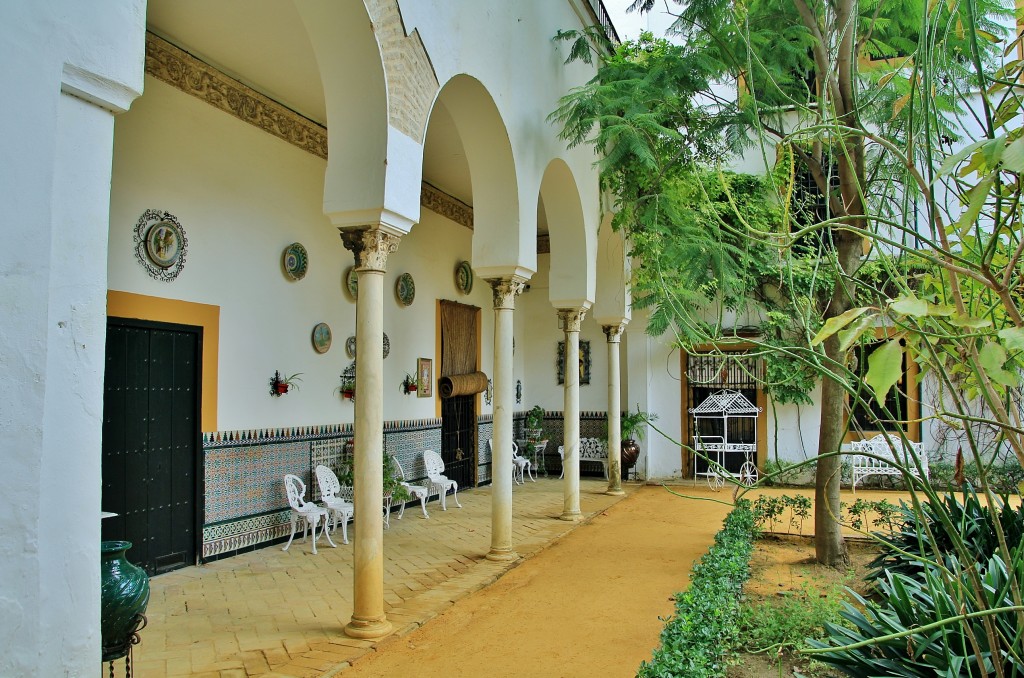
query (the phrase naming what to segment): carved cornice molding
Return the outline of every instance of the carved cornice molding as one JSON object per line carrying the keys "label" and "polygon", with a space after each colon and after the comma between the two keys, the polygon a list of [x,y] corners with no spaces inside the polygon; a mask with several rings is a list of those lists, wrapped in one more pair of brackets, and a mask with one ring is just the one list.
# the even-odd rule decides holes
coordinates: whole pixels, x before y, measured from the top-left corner
{"label": "carved cornice molding", "polygon": [[326,128],[228,76],[206,63],[152,33],[147,31],[145,69],[148,74],[237,118],[321,158],[327,159],[328,143]]}
{"label": "carved cornice molding", "polygon": [[471,230],[474,228],[474,216],[472,207],[426,182],[422,182],[420,200],[421,206]]}
{"label": "carved cornice molding", "polygon": [[[145,69],[148,74],[242,121],[254,126],[320,158],[328,159],[328,143],[327,128],[307,118],[225,74],[217,69],[151,32],[147,32]],[[449,194],[423,181],[421,185],[420,203],[422,207],[473,230],[473,208]]]}

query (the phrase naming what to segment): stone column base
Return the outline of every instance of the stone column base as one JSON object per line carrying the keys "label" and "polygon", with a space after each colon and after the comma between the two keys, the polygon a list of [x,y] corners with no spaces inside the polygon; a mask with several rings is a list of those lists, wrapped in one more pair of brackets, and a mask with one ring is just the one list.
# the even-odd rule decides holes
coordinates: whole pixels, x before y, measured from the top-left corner
{"label": "stone column base", "polygon": [[604,494],[614,496],[621,496],[626,494],[622,489],[609,489],[604,492]]}
{"label": "stone column base", "polygon": [[579,512],[565,512],[559,516],[559,519],[565,521],[577,522],[583,520],[583,515]]}
{"label": "stone column base", "polygon": [[508,562],[513,561],[519,558],[519,555],[514,551],[510,549],[492,549],[484,556],[488,560],[498,562]]}
{"label": "stone column base", "polygon": [[354,616],[349,624],[345,626],[344,631],[346,635],[353,638],[370,640],[374,640],[382,638],[390,634],[394,630],[392,625],[384,615],[379,618],[373,619],[358,619]]}

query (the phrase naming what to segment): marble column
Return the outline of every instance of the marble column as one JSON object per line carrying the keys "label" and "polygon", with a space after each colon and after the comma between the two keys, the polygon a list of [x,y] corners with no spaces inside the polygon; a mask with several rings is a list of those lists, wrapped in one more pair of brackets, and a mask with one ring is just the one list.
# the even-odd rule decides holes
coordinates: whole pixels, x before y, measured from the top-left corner
{"label": "marble column", "polygon": [[383,486],[383,322],[384,276],[388,254],[396,252],[400,237],[380,229],[343,230],[341,237],[345,247],[354,253],[358,285],[356,316],[356,370],[354,488],[354,503],[358,507],[354,519],[354,584],[353,615],[344,632],[351,637],[363,639],[377,639],[389,634],[393,629],[384,612],[383,518],[382,514]]}
{"label": "marble column", "polygon": [[564,333],[565,354],[564,359],[564,441],[564,478],[563,487],[564,499],[562,520],[575,521],[582,519],[579,496],[580,478],[579,453],[580,439],[580,416],[579,393],[580,380],[579,359],[579,335],[581,323],[585,316],[587,309],[583,308],[558,309],[559,324]]}
{"label": "marble column", "polygon": [[515,299],[523,290],[526,280],[518,275],[488,280],[493,290],[493,305],[495,314],[493,379],[494,383],[493,412],[492,479],[491,491],[492,501],[492,530],[491,547],[486,556],[488,560],[501,561],[513,560],[518,557],[512,548],[513,411],[515,403],[513,371],[513,315]]}
{"label": "marble column", "polygon": [[621,440],[620,417],[621,410],[620,379],[620,340],[624,327],[623,323],[616,325],[604,325],[602,328],[607,338],[608,360],[608,394],[607,417],[609,467],[609,484],[605,494],[614,495],[624,495],[621,485]]}

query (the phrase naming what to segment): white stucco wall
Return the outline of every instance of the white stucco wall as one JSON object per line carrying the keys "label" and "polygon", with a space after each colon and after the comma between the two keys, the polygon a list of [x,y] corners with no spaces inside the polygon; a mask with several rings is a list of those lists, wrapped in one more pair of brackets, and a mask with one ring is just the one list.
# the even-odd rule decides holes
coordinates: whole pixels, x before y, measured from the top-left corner
{"label": "white stucco wall", "polygon": [[[344,289],[343,276],[354,261],[322,211],[324,161],[150,77],[145,94],[117,123],[112,197],[109,261],[109,289],[220,306],[220,328],[218,430],[352,422],[354,407],[335,393],[341,371],[352,360],[345,354],[345,340],[355,332],[355,302]],[[414,419],[435,417],[435,399],[401,395],[399,385],[406,372],[415,373],[417,357],[436,359],[436,299],[446,298],[482,307],[482,365],[490,374],[493,326],[490,288],[478,279],[470,296],[456,292],[453,273],[458,262],[470,258],[472,231],[425,210],[420,224],[402,239],[398,251],[389,257],[385,283],[385,328],[392,349],[384,364],[385,419]],[[168,210],[182,221],[189,243],[186,266],[171,284],[152,279],[134,257],[132,234],[137,219],[147,207]],[[309,254],[309,273],[300,281],[289,281],[281,271],[281,251],[292,242],[302,242]],[[269,397],[267,384],[276,369],[284,374],[303,373],[299,389],[279,398]],[[412,306],[401,306],[394,293],[395,281],[404,271],[413,275],[417,295]],[[320,321],[332,327],[333,345],[327,353],[317,355],[310,343],[311,330]]]}
{"label": "white stucco wall", "polygon": [[[550,255],[541,253],[538,257],[540,271],[530,280],[530,288],[517,299],[515,322],[516,350],[514,359],[516,378],[523,380],[523,402],[515,407],[517,411],[530,409],[534,405],[539,405],[546,410],[562,411],[564,407],[564,389],[557,379],[558,342],[564,340],[564,333],[559,327],[557,311],[550,303],[548,292],[548,275]],[[591,342],[591,377],[590,384],[580,386],[580,411],[607,411],[607,360],[606,337],[589,312],[581,324],[580,340]]]}
{"label": "white stucco wall", "polygon": [[4,472],[0,485],[0,624],[0,676],[94,676],[99,664],[100,436],[104,346],[105,250],[113,111],[125,109],[141,88],[143,1],[113,0],[97,5],[55,0],[44,3],[0,3],[0,58],[6,105],[0,107],[0,123],[6,132],[0,139],[0,195],[5,211],[0,237],[0,370],[8,386],[0,397],[0,433],[4,442]]}

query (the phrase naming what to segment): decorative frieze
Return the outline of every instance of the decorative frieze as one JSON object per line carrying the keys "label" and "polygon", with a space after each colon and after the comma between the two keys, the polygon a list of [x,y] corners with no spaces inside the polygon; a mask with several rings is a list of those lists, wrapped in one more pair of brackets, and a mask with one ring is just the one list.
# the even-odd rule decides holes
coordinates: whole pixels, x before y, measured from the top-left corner
{"label": "decorative frieze", "polygon": [[472,230],[474,226],[473,208],[465,203],[424,181],[421,186],[420,205],[433,212],[465,227]]}
{"label": "decorative frieze", "polygon": [[328,141],[326,128],[241,83],[152,33],[147,32],[145,68],[147,73],[237,118],[321,158],[327,159]]}

